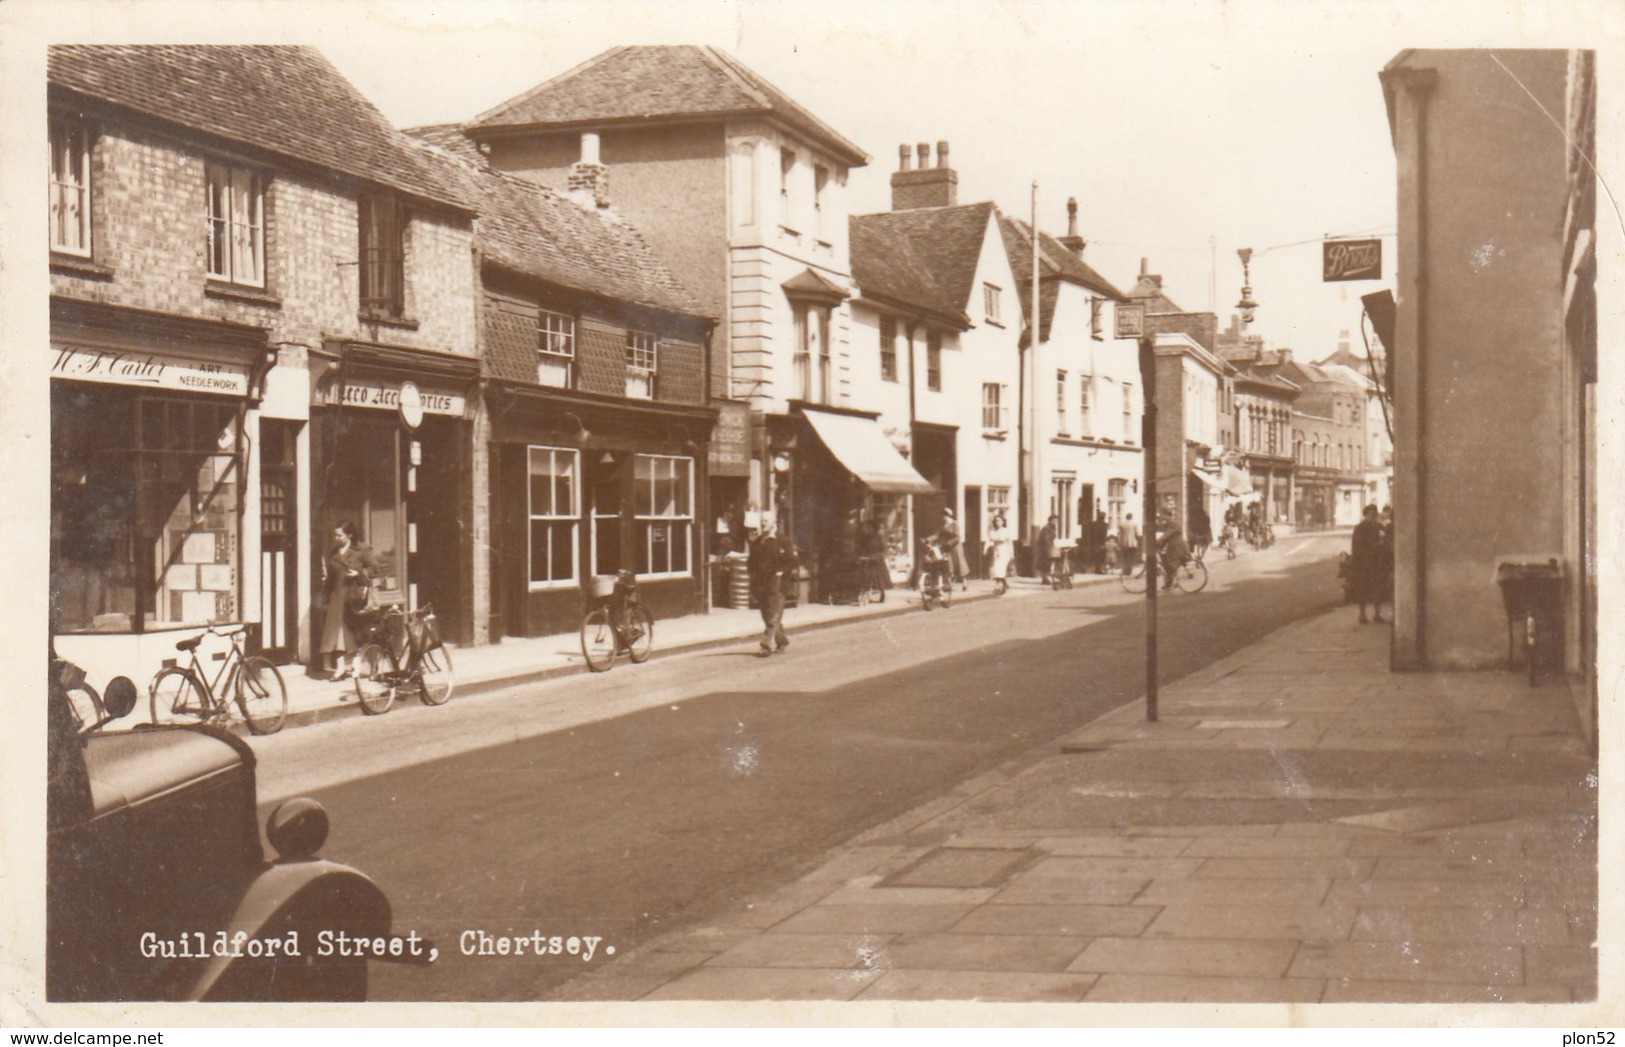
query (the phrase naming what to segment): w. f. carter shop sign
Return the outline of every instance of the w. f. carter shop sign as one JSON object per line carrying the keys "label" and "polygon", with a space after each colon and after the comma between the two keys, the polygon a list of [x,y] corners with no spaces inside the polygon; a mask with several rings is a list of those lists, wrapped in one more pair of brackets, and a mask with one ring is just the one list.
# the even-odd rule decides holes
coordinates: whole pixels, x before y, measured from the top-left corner
{"label": "w. f. carter shop sign", "polygon": [[131,353],[57,346],[53,351],[52,376],[74,380],[140,386],[148,388],[242,396],[248,393],[249,377],[246,367],[225,363],[205,362],[155,353]]}

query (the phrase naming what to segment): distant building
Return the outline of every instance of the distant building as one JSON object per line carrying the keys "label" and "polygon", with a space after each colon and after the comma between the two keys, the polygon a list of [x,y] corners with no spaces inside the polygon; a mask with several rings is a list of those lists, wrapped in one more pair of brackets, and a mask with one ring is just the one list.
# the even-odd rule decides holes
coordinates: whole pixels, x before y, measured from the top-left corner
{"label": "distant building", "polygon": [[1337,352],[1316,364],[1322,370],[1338,374],[1346,381],[1364,390],[1364,468],[1365,502],[1384,507],[1392,505],[1393,448],[1392,423],[1393,410],[1386,384],[1387,360],[1380,343],[1372,344],[1370,358],[1354,354],[1350,349],[1347,331],[1341,333]]}
{"label": "distant building", "polygon": [[1594,162],[1597,111],[1594,55],[1586,50],[1405,50],[1381,74],[1398,171],[1398,309],[1393,337],[1396,543],[1394,663],[1398,667],[1503,667],[1509,658],[1508,623],[1495,581],[1496,563],[1511,558],[1556,559],[1565,573],[1558,651],[1563,669],[1588,678],[1582,716],[1595,730],[1597,488],[1596,173]]}

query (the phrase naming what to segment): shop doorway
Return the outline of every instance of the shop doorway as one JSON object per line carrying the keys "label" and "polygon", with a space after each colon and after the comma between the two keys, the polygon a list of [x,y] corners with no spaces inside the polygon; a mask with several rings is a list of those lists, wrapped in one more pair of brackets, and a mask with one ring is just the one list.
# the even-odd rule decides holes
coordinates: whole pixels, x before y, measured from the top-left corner
{"label": "shop doorway", "polygon": [[260,573],[260,650],[268,659],[285,664],[296,657],[298,635],[297,562],[297,543],[299,508],[297,500],[296,441],[302,423],[262,419],[259,426],[261,546]]}
{"label": "shop doorway", "polygon": [[981,578],[986,577],[986,559],[983,553],[983,531],[982,488],[978,486],[968,486],[965,491],[965,514],[963,540],[972,577]]}

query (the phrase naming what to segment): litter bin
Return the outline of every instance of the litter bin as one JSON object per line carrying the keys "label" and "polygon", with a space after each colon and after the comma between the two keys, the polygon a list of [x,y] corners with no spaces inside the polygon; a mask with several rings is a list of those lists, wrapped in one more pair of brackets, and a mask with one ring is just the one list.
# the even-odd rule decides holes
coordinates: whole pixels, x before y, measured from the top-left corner
{"label": "litter bin", "polygon": [[1537,663],[1543,650],[1548,663],[1561,664],[1562,599],[1565,576],[1561,561],[1554,557],[1502,558],[1496,564],[1496,581],[1500,588],[1508,618],[1509,668],[1519,668],[1516,650],[1523,647],[1531,686],[1535,681]]}

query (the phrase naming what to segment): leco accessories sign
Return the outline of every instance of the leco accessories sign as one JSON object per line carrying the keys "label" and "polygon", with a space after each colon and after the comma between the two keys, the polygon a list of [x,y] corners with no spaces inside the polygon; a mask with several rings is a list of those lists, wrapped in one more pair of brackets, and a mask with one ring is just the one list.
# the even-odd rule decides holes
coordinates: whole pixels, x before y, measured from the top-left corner
{"label": "leco accessories sign", "polygon": [[1381,238],[1328,240],[1323,242],[1323,282],[1377,279],[1381,278]]}

